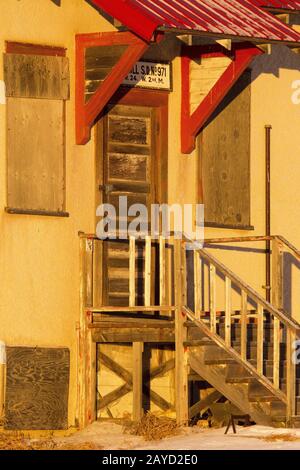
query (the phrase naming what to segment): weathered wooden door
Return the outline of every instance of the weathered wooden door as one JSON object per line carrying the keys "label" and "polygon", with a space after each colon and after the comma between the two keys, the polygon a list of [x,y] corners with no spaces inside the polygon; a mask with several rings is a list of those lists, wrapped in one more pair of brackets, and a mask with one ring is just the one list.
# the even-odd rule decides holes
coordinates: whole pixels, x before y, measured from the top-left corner
{"label": "weathered wooden door", "polygon": [[[117,230],[121,221],[124,222],[124,214],[120,213],[119,201],[120,196],[126,196],[128,208],[134,204],[142,204],[148,208],[149,218],[144,222],[149,223],[151,204],[157,200],[156,193],[156,182],[154,166],[156,157],[155,153],[156,145],[156,110],[150,107],[118,105],[111,107],[104,120],[103,137],[104,146],[103,157],[103,184],[100,188],[103,193],[103,202],[112,204],[116,210]],[[128,239],[123,241],[118,240],[104,242],[103,265],[103,284],[104,304],[114,306],[129,305],[129,250]],[[134,217],[128,217],[127,226]],[[142,278],[139,283],[142,287]],[[141,287],[138,292],[142,293]]]}

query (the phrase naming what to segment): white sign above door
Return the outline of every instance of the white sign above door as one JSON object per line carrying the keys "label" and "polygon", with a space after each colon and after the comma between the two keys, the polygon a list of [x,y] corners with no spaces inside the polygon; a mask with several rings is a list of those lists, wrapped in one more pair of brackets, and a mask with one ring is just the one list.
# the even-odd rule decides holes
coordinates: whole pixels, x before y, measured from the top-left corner
{"label": "white sign above door", "polygon": [[172,75],[171,64],[163,64],[151,62],[138,61],[134,67],[125,79],[122,85],[151,89],[166,90],[171,91],[172,87]]}

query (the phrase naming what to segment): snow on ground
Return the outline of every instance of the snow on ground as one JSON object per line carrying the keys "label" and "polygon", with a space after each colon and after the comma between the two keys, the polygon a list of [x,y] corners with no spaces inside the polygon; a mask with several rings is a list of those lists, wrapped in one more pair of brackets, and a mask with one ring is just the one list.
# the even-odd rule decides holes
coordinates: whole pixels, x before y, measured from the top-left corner
{"label": "snow on ground", "polygon": [[[96,422],[83,431],[75,434],[67,439],[66,442],[76,444],[87,442],[91,442],[101,447],[106,450],[151,450],[244,450],[300,450],[300,429],[277,429],[260,426],[253,426],[245,428],[241,427],[237,427],[237,434],[234,435],[231,428],[227,435],[224,434],[226,428],[218,429],[203,429],[195,427],[182,430],[179,435],[159,441],[148,442],[140,437],[124,434],[122,426],[111,422]],[[272,437],[276,439],[271,441]]]}

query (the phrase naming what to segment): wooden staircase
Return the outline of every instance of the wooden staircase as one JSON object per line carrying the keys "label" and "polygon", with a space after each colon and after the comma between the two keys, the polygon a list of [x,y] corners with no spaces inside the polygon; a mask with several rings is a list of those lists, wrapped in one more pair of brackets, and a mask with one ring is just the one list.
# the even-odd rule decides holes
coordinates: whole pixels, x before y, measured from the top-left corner
{"label": "wooden staircase", "polygon": [[[287,423],[287,408],[285,397],[273,389],[268,383],[264,383],[261,376],[256,376],[246,365],[242,365],[227,348],[221,346],[210,337],[205,335],[206,331],[201,330],[203,334],[203,340],[186,341],[186,346],[188,350],[188,361],[192,370],[197,373],[199,382],[205,380],[221,393],[244,414],[248,414],[256,423],[271,426],[299,426],[300,420],[295,415],[291,423]],[[272,382],[274,364],[273,359],[273,344],[267,340],[264,344],[264,356],[263,367],[264,373],[269,382]],[[255,368],[257,359],[256,325],[252,325],[251,333],[248,337],[248,356],[250,365]],[[286,362],[284,358],[285,345],[281,343],[282,354],[280,364],[280,390],[286,394]],[[234,331],[235,339],[233,343],[233,350],[240,352],[240,324],[235,324]],[[300,403],[300,392],[299,368],[297,368],[296,393],[296,413]],[[272,328],[265,326],[265,330],[269,330],[271,337],[273,333]]]}
{"label": "wooden staircase", "polygon": [[[300,426],[300,369],[295,360],[296,341],[300,336],[300,325],[283,311],[283,256],[286,251],[299,262],[300,252],[281,236],[206,240],[203,250],[191,241],[173,236],[166,240],[162,235],[153,241],[149,235],[145,240],[137,240],[132,237],[127,241],[126,256],[126,305],[104,305],[101,293],[101,274],[98,261],[103,250],[103,242],[93,235],[80,234],[81,245],[81,315],[78,327],[78,369],[79,385],[78,389],[79,421],[82,427],[95,420],[95,346],[97,342],[117,342],[125,336],[135,347],[140,372],[133,381],[134,416],[142,416],[143,375],[142,370],[143,343],[152,342],[175,344],[175,405],[178,424],[189,424],[192,410],[200,410],[203,404],[199,402],[190,406],[189,381],[207,381],[215,390],[211,395],[218,398],[221,394],[244,414],[248,414],[258,424],[274,426]],[[257,242],[268,242],[271,246],[271,303],[213,256],[209,250],[212,244],[232,242]],[[117,320],[124,316],[121,328]]]}
{"label": "wooden staircase", "polygon": [[[177,311],[177,324],[176,341],[177,361],[182,372],[177,374],[181,379],[181,384],[177,387],[184,389],[184,375],[189,368],[223,395],[244,414],[250,415],[253,421],[262,425],[292,427],[300,426],[300,370],[294,360],[295,341],[298,337],[300,325],[281,310],[269,303],[259,294],[204,249],[194,251],[194,297],[193,307],[189,308],[187,304],[191,297],[187,292],[191,286],[186,271],[186,250],[181,246],[181,253],[177,253],[177,262],[178,276],[182,278],[176,302],[184,301]],[[209,270],[209,311],[204,313],[201,309],[202,300],[198,298],[203,290],[204,279],[199,273],[204,262]],[[273,243],[273,271],[274,287],[277,277],[281,272],[281,257],[283,244],[274,238]],[[218,290],[216,280],[217,276],[224,280],[225,301],[226,309],[222,312],[216,312]],[[241,308],[239,312],[233,312],[232,307],[233,290],[240,294]],[[184,409],[180,420],[185,421]],[[278,300],[278,291],[272,298]],[[199,332],[196,336],[195,326]],[[181,349],[182,359],[179,355]]]}

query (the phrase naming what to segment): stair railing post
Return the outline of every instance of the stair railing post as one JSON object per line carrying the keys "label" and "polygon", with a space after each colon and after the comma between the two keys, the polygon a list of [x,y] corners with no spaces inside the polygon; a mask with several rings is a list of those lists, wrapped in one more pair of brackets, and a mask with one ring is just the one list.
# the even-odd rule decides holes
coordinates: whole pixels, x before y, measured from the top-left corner
{"label": "stair railing post", "polygon": [[[283,305],[283,257],[282,246],[280,242],[275,238],[274,238],[272,242],[272,289],[271,291],[272,295],[271,299],[274,306],[278,309],[282,309]],[[280,320],[275,317],[273,319],[273,383],[276,389],[280,387],[280,345],[281,341],[280,332]]]}
{"label": "stair railing post", "polygon": [[286,416],[287,420],[287,424],[289,427],[292,423],[292,417],[296,415],[296,365],[294,362],[294,343],[296,339],[296,334],[291,328],[287,328],[287,337],[286,352],[287,350],[286,359],[286,373],[287,395],[287,411]]}
{"label": "stair railing post", "polygon": [[92,319],[88,309],[93,307],[93,284],[94,262],[94,240],[82,237],[80,240],[80,318],[78,326],[78,348],[77,359],[78,369],[77,373],[78,387],[77,410],[77,418],[79,426],[81,429],[90,424],[96,419],[96,344],[92,341],[91,330],[88,329]]}
{"label": "stair railing post", "polygon": [[186,262],[185,243],[180,239],[174,239],[174,264],[175,274],[174,278],[175,300],[175,304],[176,308],[175,313],[175,384],[176,392],[175,396],[176,406],[176,417],[178,425],[188,425],[188,411],[189,407],[188,396],[188,368],[187,351],[184,344],[187,338],[187,328],[185,324],[187,319],[183,311],[183,308],[186,303]]}

